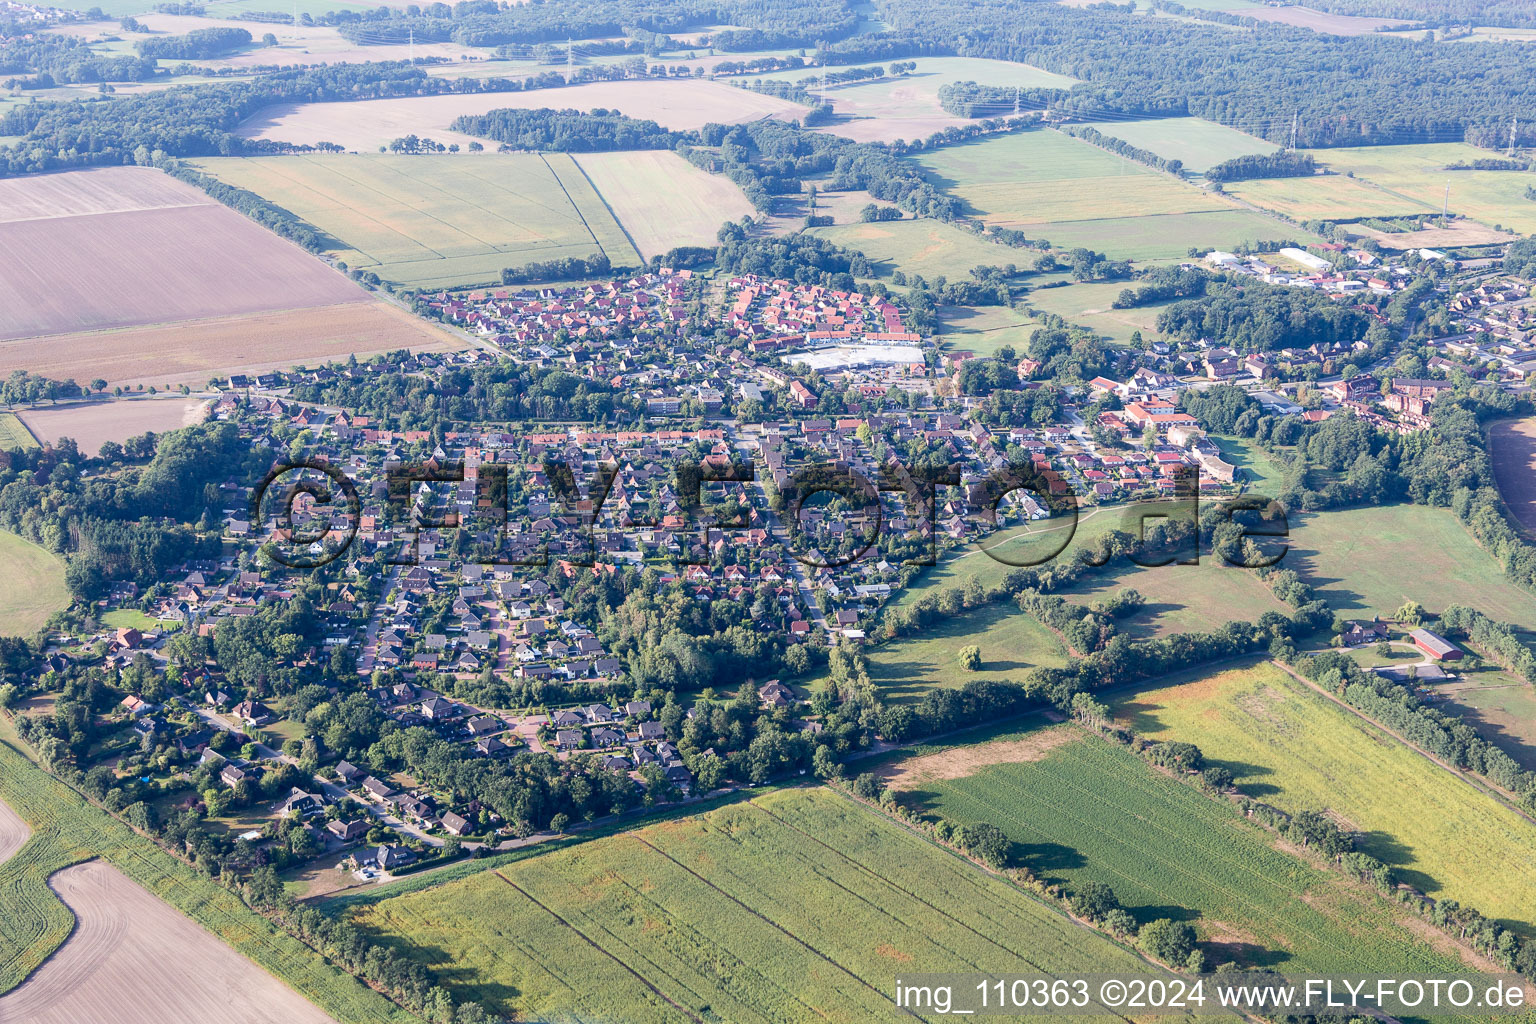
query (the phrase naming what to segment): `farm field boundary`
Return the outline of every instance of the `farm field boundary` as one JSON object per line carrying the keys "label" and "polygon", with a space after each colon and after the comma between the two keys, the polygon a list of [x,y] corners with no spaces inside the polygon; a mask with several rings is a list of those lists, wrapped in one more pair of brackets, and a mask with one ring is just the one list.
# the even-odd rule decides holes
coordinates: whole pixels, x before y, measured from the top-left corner
{"label": "farm field boundary", "polygon": [[369,904],[352,916],[356,923],[450,965],[463,994],[504,1008],[512,994],[521,1013],[557,1019],[622,1017],[631,1024],[712,1016],[733,1021],[865,1019],[890,1007],[886,989],[893,970],[1110,970],[1140,974],[1154,969],[1104,936],[1074,923],[1011,885],[860,805],[822,789],[793,788],[518,862],[422,892]]}
{"label": "farm field boundary", "polygon": [[1029,758],[1005,756],[987,765],[984,750],[967,751],[968,771],[959,777],[920,780],[900,794],[903,803],[959,823],[987,822],[1000,827],[1014,842],[1012,857],[1046,881],[1075,887],[1094,880],[1108,884],[1140,923],[1167,916],[1189,920],[1217,959],[1311,971],[1344,970],[1370,972],[1466,970],[1458,955],[1425,941],[1414,921],[1377,894],[1276,845],[1270,833],[1244,819],[1233,805],[1157,772],[1133,753],[1068,723],[1005,734],[994,742],[1012,746],[1053,730],[1077,734],[1074,739],[1044,744]]}
{"label": "farm field boundary", "polygon": [[0,718],[0,797],[32,828],[33,834],[15,855],[0,865],[0,895],[8,912],[0,918],[0,992],[15,989],[70,935],[75,918],[46,884],[53,872],[98,856],[307,998],[342,1024],[412,1024],[414,1019],[246,907],[237,896],[178,861],[26,758],[9,719]]}

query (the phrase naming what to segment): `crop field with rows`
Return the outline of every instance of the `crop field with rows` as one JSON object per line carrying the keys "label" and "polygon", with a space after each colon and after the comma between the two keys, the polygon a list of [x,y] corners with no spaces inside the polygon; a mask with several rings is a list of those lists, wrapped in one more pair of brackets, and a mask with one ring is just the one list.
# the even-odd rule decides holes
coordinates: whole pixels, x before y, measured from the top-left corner
{"label": "crop field with rows", "polygon": [[[1292,971],[1429,972],[1456,968],[1456,957],[1431,950],[1413,929],[1405,911],[1358,884],[1278,847],[1272,834],[1244,819],[1235,807],[1158,772],[1128,750],[1083,733],[1074,742],[1042,744],[1043,756],[988,765],[984,747],[965,748],[968,774],[939,779],[903,791],[902,800],[961,823],[987,821],[999,827],[1014,840],[1013,858],[1045,879],[1074,887],[1088,881],[1106,882],[1140,922],[1163,917],[1189,919],[1216,961],[1230,959]],[[993,740],[1003,754],[1034,730],[1022,730]]]}
{"label": "crop field with rows", "polygon": [[629,1022],[726,1020],[734,1022],[869,1020],[890,1012],[889,987],[901,972],[985,971],[1147,971],[1146,964],[1102,935],[1078,926],[1010,885],[846,798],[826,790],[777,791],[710,811],[535,857],[429,890],[361,907],[353,919],[385,938],[393,936],[447,976],[463,995],[545,1021],[619,1019]]}

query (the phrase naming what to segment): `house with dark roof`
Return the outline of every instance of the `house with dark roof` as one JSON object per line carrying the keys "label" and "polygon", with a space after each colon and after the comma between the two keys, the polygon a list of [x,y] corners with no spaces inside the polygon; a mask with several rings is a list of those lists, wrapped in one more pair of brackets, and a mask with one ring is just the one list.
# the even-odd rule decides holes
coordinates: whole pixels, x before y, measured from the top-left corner
{"label": "house with dark roof", "polygon": [[366,836],[370,828],[369,820],[365,818],[359,818],[349,821],[334,820],[327,823],[326,829],[339,840],[349,843],[356,841]]}
{"label": "house with dark roof", "polygon": [[407,847],[395,845],[381,845],[376,850],[373,859],[374,864],[380,869],[387,871],[410,864],[417,860],[417,854]]}

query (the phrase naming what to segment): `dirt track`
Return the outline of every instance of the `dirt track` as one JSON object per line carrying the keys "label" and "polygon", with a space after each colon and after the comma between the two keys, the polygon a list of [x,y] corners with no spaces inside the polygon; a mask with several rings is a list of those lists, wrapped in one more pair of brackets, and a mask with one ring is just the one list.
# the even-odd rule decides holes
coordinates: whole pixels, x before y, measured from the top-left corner
{"label": "dirt track", "polygon": [[165,1024],[170,1021],[230,1024],[335,1024],[327,1015],[168,905],[160,901],[104,861],[92,861],[57,872],[49,883],[79,921],[68,941],[23,985],[0,999],[0,1024],[85,1024],[99,1021],[114,1024]]}

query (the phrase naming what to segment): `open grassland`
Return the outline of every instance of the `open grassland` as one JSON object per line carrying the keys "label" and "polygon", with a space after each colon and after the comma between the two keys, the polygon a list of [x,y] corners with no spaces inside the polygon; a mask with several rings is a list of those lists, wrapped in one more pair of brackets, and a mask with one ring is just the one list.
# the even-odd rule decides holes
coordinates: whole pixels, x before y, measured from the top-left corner
{"label": "open grassland", "polygon": [[1216,196],[1063,133],[1041,129],[1006,134],[937,150],[915,157],[934,181],[962,199],[987,223],[1016,224],[1190,212],[1231,208]]}
{"label": "open grassland", "polygon": [[15,414],[8,413],[0,413],[0,450],[21,450],[39,447],[38,441]]}
{"label": "open grassland", "polygon": [[1344,220],[1367,217],[1389,217],[1430,213],[1430,208],[1421,201],[1375,186],[1361,179],[1338,175],[1263,179],[1227,183],[1223,186],[1226,192],[1252,204],[1300,220],[1321,219]]}
{"label": "open grassland", "polygon": [[942,274],[952,280],[968,277],[971,268],[981,265],[1028,265],[1037,254],[1029,250],[1014,249],[943,222],[927,219],[845,224],[812,229],[813,233],[842,246],[862,252],[874,263],[881,278],[898,269],[908,275],[919,274],[930,280]]}
{"label": "open grassland", "polygon": [[1408,504],[1328,511],[1289,517],[1291,548],[1279,566],[1296,570],[1321,593],[1336,613],[1347,616],[1389,615],[1408,600],[1417,601],[1434,614],[1454,603],[1473,607],[1496,619],[1536,631],[1536,597],[1506,579],[1496,561],[1477,544],[1450,510]]}
{"label": "open grassland", "polygon": [[1039,321],[1006,306],[947,306],[940,309],[942,339],[948,351],[967,351],[982,357],[994,355],[1002,346],[1010,346],[1018,353],[1026,353],[1030,335],[1041,326]]}
{"label": "open grassland", "polygon": [[1006,185],[1027,182],[1051,183],[1071,180],[1155,176],[1155,171],[1060,132],[1044,129],[1034,129],[988,137],[923,153],[913,158],[937,184],[953,188],[968,188],[985,185]]}
{"label": "open grassland", "polygon": [[1184,260],[1191,250],[1230,249],[1263,241],[1286,239],[1316,241],[1316,235],[1248,210],[1225,208],[1198,212],[1015,224],[1029,237],[1047,240],[1057,249],[1090,248],[1115,258],[1141,260]]}
{"label": "open grassland", "polygon": [[843,797],[824,790],[784,790],[685,818],[529,859],[436,888],[362,907],[353,919],[418,951],[429,966],[443,970],[458,993],[537,1020],[571,1020],[783,1022],[872,1019],[888,1011],[890,978],[897,972],[1044,970],[1145,972],[1147,966],[1099,935],[1072,924],[1001,881]]}
{"label": "open grassland", "polygon": [[330,253],[345,263],[407,286],[437,288],[499,282],[501,269],[535,261],[590,257],[604,251],[615,266],[632,266],[641,261],[616,221],[568,154],[494,154],[477,156],[330,155],[216,159],[202,162],[199,167],[228,183],[255,192],[320,229],[337,242]]}
{"label": "open grassland", "polygon": [[[1124,558],[1086,576],[1062,595],[1086,605],[1124,588],[1135,588],[1147,601],[1139,612],[1120,620],[1120,628],[1133,635],[1145,636],[1214,629],[1231,620],[1255,620],[1266,611],[1287,611],[1252,572],[1228,565],[1206,550],[1197,565],[1138,566]],[[985,587],[996,585],[1017,565],[1069,560],[1112,529],[1140,535],[1140,515],[1188,515],[1188,504],[1149,503],[1084,510],[1074,530],[1069,518],[1057,517],[1003,530],[986,540],[986,551],[970,545],[945,558],[899,597],[898,603],[909,602],[927,590],[959,586],[972,577]],[[951,641],[951,657],[965,644],[977,642],[986,630],[984,626],[970,630],[975,635]],[[951,620],[950,630],[959,630],[976,612]],[[1012,613],[1013,605],[996,606]]]}
{"label": "open grassland", "polygon": [[[1138,330],[1147,339],[1155,335],[1157,315],[1172,302],[1150,304],[1128,309],[1113,309],[1114,299],[1127,287],[1134,287],[1134,282],[1126,281],[1074,283],[1058,287],[1036,288],[1027,294],[1024,301],[1035,308],[1062,316],[1071,323],[1083,325],[1117,343],[1127,344]],[[1097,251],[1104,251],[1103,245],[1096,245]]]}
{"label": "open grassland", "polygon": [[[1269,833],[1243,819],[1233,806],[1156,772],[1129,751],[1086,734],[1075,725],[1035,727],[957,751],[966,763],[963,770],[914,779],[901,800],[963,823],[983,821],[998,825],[1014,842],[1012,857],[1046,879],[1075,887],[1090,880],[1106,883],[1140,922],[1162,917],[1187,918],[1217,961],[1228,959],[1287,970],[1393,972],[1459,967],[1455,956],[1434,950],[1398,919],[1400,911],[1378,896],[1279,848]],[[996,749],[998,756],[989,764],[988,747]]]}
{"label": "open grassland", "polygon": [[464,340],[384,301],[370,300],[329,306],[174,323],[110,331],[95,331],[0,343],[0,376],[21,369],[58,379],[89,381],[98,377],[125,387],[201,384],[233,372],[264,372],[343,359],[351,353],[361,357],[401,349],[436,352],[460,350],[468,346]]}
{"label": "open grassland", "polygon": [[1212,435],[1212,439],[1220,448],[1223,459],[1241,471],[1240,479],[1244,484],[1246,493],[1266,497],[1275,497],[1283,491],[1284,469],[1276,460],[1250,440],[1236,436]]}
{"label": "open grassland", "polygon": [[668,150],[582,154],[573,159],[644,258],[660,255],[674,247],[687,245],[714,246],[720,225],[726,221],[737,221],[755,210],[738,185],[723,176],[710,174]]}
{"label": "open grassland", "polygon": [[54,445],[66,437],[73,439],[82,452],[93,455],[108,441],[122,442],[147,432],[160,433],[201,422],[207,412],[208,400],[194,398],[169,397],[163,398],[92,402],[31,409],[19,414],[21,420],[39,440]]}
{"label": "open grassland", "polygon": [[466,145],[475,138],[449,130],[449,126],[459,115],[477,115],[508,108],[615,109],[630,117],[653,120],[672,130],[695,129],[707,123],[738,123],[775,115],[798,117],[806,110],[801,105],[706,80],[634,81],[591,83],[549,90],[427,96],[358,101],[276,105],[264,109],[240,126],[244,137],[313,145],[325,140],[358,152],[371,152],[395,139],[410,134],[429,137],[439,142]]}
{"label": "open grassland", "polygon": [[[918,699],[928,690],[940,687],[958,687],[972,680],[999,682],[1018,681],[1032,666],[1063,667],[1069,660],[1067,649],[1055,634],[1030,615],[1010,603],[1000,602],[944,619],[914,636],[885,643],[869,651],[869,673],[885,699]],[[963,670],[957,661],[960,648],[972,645],[981,648],[982,666],[978,671]]]}
{"label": "open grassland", "polygon": [[1351,172],[1395,194],[1437,210],[1443,207],[1446,185],[1450,185],[1450,210],[1488,225],[1499,225],[1524,233],[1536,232],[1536,204],[1524,198],[1525,189],[1536,184],[1536,174],[1505,171],[1445,171],[1446,165],[1489,158],[1490,152],[1463,143],[1447,143],[1311,150],[1319,163],[1339,173]]}
{"label": "open grassland", "polygon": [[952,188],[985,223],[1016,227],[1025,224],[1108,220],[1163,215],[1227,211],[1231,207],[1212,194],[1178,182],[1169,177],[1147,171],[1103,178],[988,182]]}
{"label": "open grassland", "polygon": [[1502,670],[1486,669],[1475,673],[1457,672],[1462,677],[1454,682],[1436,685],[1433,693],[1445,699],[1447,710],[1461,716],[1476,727],[1482,736],[1501,748],[1526,769],[1536,769],[1536,687]]}
{"label": "open grassland", "polygon": [[1023,231],[1028,237],[1047,240],[1057,249],[1086,247],[1123,259],[1172,259],[1185,257],[1190,248],[1232,247],[1241,243],[1292,236],[1299,230],[1237,206],[1231,201],[1064,134],[1046,129],[1000,135],[927,153],[915,158],[927,171],[931,180],[965,202],[973,214],[987,224],[1000,224]]}
{"label": "open grassland", "polygon": [[117,1024],[159,1024],[169,1018],[188,1020],[217,1019],[245,1024],[329,1024],[333,1019],[138,885],[110,864],[97,860],[62,869],[49,883],[79,922],[67,941],[20,989],[0,998],[0,1015],[32,1024],[72,1024],[85,1020],[110,1020]]}
{"label": "open grassland", "polygon": [[1195,743],[1210,761],[1230,768],[1244,793],[1288,812],[1325,809],[1360,834],[1359,847],[1394,867],[1407,882],[1438,898],[1454,898],[1530,931],[1536,919],[1536,835],[1528,821],[1488,795],[1269,663],[1137,695],[1118,703],[1115,713],[1141,736]]}
{"label": "open grassland", "polygon": [[[87,802],[79,794],[26,759],[9,720],[0,720],[0,800],[9,805],[31,829],[31,836],[0,868],[0,951],[0,992],[12,993],[0,1006],[0,1019],[33,1020],[32,1010],[12,1015],[11,1005],[42,1008],[67,997],[77,1012],[68,1020],[147,1020],[152,1018],[123,1016],[132,1008],[114,1003],[130,982],[121,974],[145,963],[112,951],[119,944],[139,946],[147,954],[163,961],[160,970],[213,971],[210,982],[229,981],[250,994],[249,1003],[287,1009],[291,1019],[325,1020],[325,1015],[347,1024],[407,1024],[414,1019],[254,913],[233,894]],[[96,937],[87,943],[87,957],[61,953],[58,962],[72,964],[71,971],[48,971],[49,987],[35,1005],[29,978],[70,936],[76,918],[47,883],[56,872],[97,856],[149,895],[160,899],[201,926],[177,933],[183,938],[169,946],[160,945],[168,932],[151,912],[125,892],[92,897],[80,905],[80,934]],[[238,978],[213,949],[221,940],[265,971]],[[218,1006],[199,1000],[184,1007],[183,1020],[227,1019],[234,1008],[227,1000]],[[290,988],[313,1001],[325,1014],[300,1018]],[[171,992],[152,990],[146,1012],[170,1005]],[[156,941],[135,941],[123,933],[136,919]],[[269,1018],[250,1016],[236,1019],[262,1021]]]}
{"label": "open grassland", "polygon": [[1134,636],[1164,636],[1176,633],[1213,631],[1228,621],[1257,621],[1266,611],[1286,615],[1290,609],[1277,599],[1252,571],[1227,564],[1214,554],[1204,553],[1198,565],[1171,565],[1144,568],[1122,559],[1123,568],[1110,568],[1087,576],[1059,592],[1065,598],[1087,606],[1124,588],[1135,588],[1147,602],[1137,613],[1119,621],[1120,630]]}
{"label": "open grassland", "polygon": [[11,179],[0,192],[0,341],[191,319],[367,301],[366,293],[307,253],[160,171],[134,167],[117,167]]}
{"label": "open grassland", "polygon": [[71,598],[64,582],[64,564],[57,556],[15,534],[0,531],[0,578],[6,581],[0,592],[0,634],[12,636],[30,634],[42,628],[53,614],[68,607]]}
{"label": "open grassland", "polygon": [[1215,165],[1240,156],[1273,153],[1279,148],[1273,144],[1211,121],[1193,117],[1177,117],[1151,120],[1129,121],[1096,126],[1103,133],[1152,152],[1164,158],[1181,160],[1186,170],[1201,172]]}

